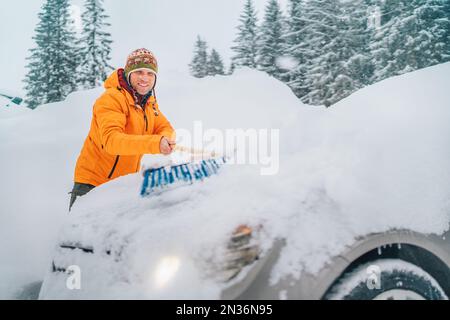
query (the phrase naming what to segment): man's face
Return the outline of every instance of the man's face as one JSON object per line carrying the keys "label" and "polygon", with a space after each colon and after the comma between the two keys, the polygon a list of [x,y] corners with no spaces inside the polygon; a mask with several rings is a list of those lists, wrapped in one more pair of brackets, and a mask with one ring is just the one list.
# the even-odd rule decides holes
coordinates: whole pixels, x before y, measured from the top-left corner
{"label": "man's face", "polygon": [[152,89],[153,89],[156,79],[156,78],[155,74],[150,71],[146,70],[137,70],[139,71],[132,72],[130,75],[130,83],[133,88],[141,95],[145,95],[146,94]]}

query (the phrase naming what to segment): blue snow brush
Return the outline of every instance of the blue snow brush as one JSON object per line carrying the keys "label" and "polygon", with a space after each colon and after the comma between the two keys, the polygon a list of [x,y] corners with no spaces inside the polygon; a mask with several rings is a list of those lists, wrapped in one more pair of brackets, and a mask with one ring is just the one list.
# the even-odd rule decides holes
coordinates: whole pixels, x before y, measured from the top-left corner
{"label": "blue snow brush", "polygon": [[[195,162],[179,164],[168,166],[163,166],[156,168],[149,168],[144,170],[143,175],[144,177],[141,190],[141,196],[146,196],[159,193],[162,191],[184,185],[190,185],[198,181],[202,181],[206,178],[218,173],[219,168],[226,163],[226,156],[215,157],[212,153],[213,157]],[[174,150],[182,151],[191,150],[186,148],[177,146]]]}

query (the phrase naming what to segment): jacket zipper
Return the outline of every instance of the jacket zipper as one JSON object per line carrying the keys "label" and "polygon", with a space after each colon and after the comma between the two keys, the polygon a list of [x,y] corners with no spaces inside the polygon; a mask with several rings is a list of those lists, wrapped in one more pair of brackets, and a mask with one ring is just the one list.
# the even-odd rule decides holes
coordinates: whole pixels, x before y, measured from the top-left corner
{"label": "jacket zipper", "polygon": [[148,122],[147,117],[145,112],[145,108],[144,110],[144,114],[145,126],[145,131],[148,131]]}
{"label": "jacket zipper", "polygon": [[[141,109],[143,112],[144,119],[145,123],[145,132],[148,131],[148,119],[146,115],[145,108],[145,106],[141,107]],[[136,108],[140,108],[136,105],[135,106]]]}
{"label": "jacket zipper", "polygon": [[108,179],[110,179],[111,178],[114,172],[120,156],[118,155],[117,155],[113,166],[110,173],[109,172]]}

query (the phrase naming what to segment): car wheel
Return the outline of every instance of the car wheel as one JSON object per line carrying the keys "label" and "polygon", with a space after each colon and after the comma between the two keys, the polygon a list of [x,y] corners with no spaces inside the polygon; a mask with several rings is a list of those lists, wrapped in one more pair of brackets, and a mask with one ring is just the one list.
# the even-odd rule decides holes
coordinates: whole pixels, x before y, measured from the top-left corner
{"label": "car wheel", "polygon": [[398,259],[380,259],[360,266],[353,270],[345,273],[338,279],[325,296],[325,299],[340,300],[448,300],[448,298],[443,290],[435,279],[423,269],[411,263]]}

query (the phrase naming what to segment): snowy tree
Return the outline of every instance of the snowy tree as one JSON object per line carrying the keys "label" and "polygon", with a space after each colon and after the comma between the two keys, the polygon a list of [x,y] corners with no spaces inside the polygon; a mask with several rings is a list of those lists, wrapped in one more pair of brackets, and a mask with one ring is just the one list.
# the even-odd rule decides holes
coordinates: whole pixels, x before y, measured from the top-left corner
{"label": "snowy tree", "polygon": [[305,83],[308,93],[301,98],[303,102],[314,105],[322,104],[332,97],[332,90],[328,87],[335,79],[334,69],[339,60],[339,52],[342,48],[340,43],[339,20],[339,7],[338,0],[311,0],[307,2],[307,10],[305,10],[300,18],[304,22],[305,26],[303,29],[303,40],[299,47],[302,52],[305,59]]}
{"label": "snowy tree", "polygon": [[376,70],[373,81],[378,81],[396,75],[444,62],[450,60],[449,38],[450,17],[448,1],[438,0],[393,0],[375,2],[380,7],[381,17],[381,26],[372,31],[371,47]]}
{"label": "snowy tree", "polygon": [[80,67],[79,76],[79,83],[83,88],[88,89],[96,87],[101,85],[113,68],[109,63],[111,59],[110,55],[111,51],[111,34],[104,30],[111,25],[106,22],[107,16],[103,7],[103,0],[86,0],[85,5],[85,10],[82,15],[83,27],[82,35],[79,44]]}
{"label": "snowy tree", "polygon": [[[285,82],[303,102],[314,105],[331,105],[360,88],[385,78],[450,60],[450,1],[442,0],[289,0],[289,11],[284,23],[275,0],[269,0],[259,34],[255,36],[256,17],[251,1],[246,1],[244,11],[240,18],[239,33],[235,42],[239,44],[232,48],[237,54],[232,61],[231,69],[244,65],[261,69]],[[253,60],[255,46],[258,53],[257,61]]]}
{"label": "snowy tree", "polygon": [[207,66],[208,60],[207,47],[207,43],[200,38],[198,35],[194,48],[194,55],[192,60],[190,64],[189,64],[191,75],[195,77],[200,78],[204,77],[208,75],[208,70]]}
{"label": "snowy tree", "polygon": [[31,54],[27,59],[31,62],[26,66],[29,70],[24,81],[26,93],[25,101],[28,107],[33,108],[45,103],[61,101],[70,93],[74,91],[77,87],[76,78],[76,72],[78,60],[76,54],[76,41],[75,34],[71,27],[71,20],[69,14],[69,0],[47,0],[44,4],[38,16],[39,20],[38,24],[35,30],[36,34],[33,38],[36,43],[36,47],[30,50]]}
{"label": "snowy tree", "polygon": [[258,68],[272,76],[281,80],[282,76],[285,72],[278,64],[278,59],[283,56],[285,45],[283,36],[284,26],[283,16],[278,3],[277,0],[270,0],[266,7],[264,19],[259,32],[258,58],[257,60]]}
{"label": "snowy tree", "polygon": [[219,75],[223,75],[225,74],[224,69],[224,67],[222,59],[219,54],[215,49],[212,49],[211,53],[208,58],[207,65],[207,74],[211,76]]}
{"label": "snowy tree", "polygon": [[240,24],[238,27],[238,33],[237,38],[233,41],[236,45],[231,48],[235,53],[235,54],[232,58],[235,67],[245,66],[253,68],[257,67],[258,38],[257,17],[256,12],[253,5],[252,0],[246,0],[243,13],[240,16]]}
{"label": "snowy tree", "polygon": [[235,64],[232,62],[231,61],[228,72],[227,73],[228,75],[232,75],[234,72],[235,68]]}
{"label": "snowy tree", "polygon": [[300,98],[308,93],[308,92],[305,82],[306,58],[305,49],[304,30],[306,23],[302,18],[304,13],[306,10],[306,6],[303,0],[289,0],[289,9],[288,16],[286,20],[286,34],[283,36],[285,47],[282,51],[296,64],[286,71],[283,77],[296,96]]}
{"label": "snowy tree", "polygon": [[307,1],[291,1],[291,7],[290,16],[288,21],[289,31],[286,38],[289,46],[286,51],[299,61],[298,67],[290,72],[290,79],[288,83],[296,94],[303,102],[314,105],[331,105],[369,82],[372,75],[372,69],[368,47],[366,7],[362,0],[343,1],[335,0],[311,0]]}
{"label": "snowy tree", "polygon": [[[448,11],[448,1],[438,0],[415,0],[408,2],[408,15],[405,19],[404,24],[405,29],[403,35],[406,38],[403,53],[398,62],[401,73],[426,67],[450,60],[450,51],[448,51],[448,44],[449,42],[448,31],[450,27],[450,12]],[[400,33],[403,27],[399,27]]]}
{"label": "snowy tree", "polygon": [[450,1],[445,1],[443,7],[443,12],[446,13],[444,17],[440,20],[442,20],[442,26],[444,30],[441,33],[440,38],[444,44],[442,45],[444,54],[442,63],[450,60],[450,7]]}
{"label": "snowy tree", "polygon": [[335,60],[331,67],[334,80],[327,88],[330,92],[328,99],[323,103],[330,105],[349,95],[358,89],[363,87],[369,84],[373,75],[373,64],[371,61],[369,46],[370,37],[368,32],[367,15],[367,7],[363,0],[354,0],[346,2],[341,2],[339,6],[338,17],[338,36],[336,40],[337,55]]}
{"label": "snowy tree", "polygon": [[50,57],[49,45],[51,40],[53,26],[52,21],[52,1],[48,0],[43,6],[40,13],[38,14],[39,22],[35,30],[36,34],[33,38],[36,43],[36,48],[30,48],[31,56],[26,59],[30,61],[27,67],[29,70],[24,81],[26,83],[25,87],[26,93],[25,102],[27,106],[34,109],[37,106],[48,102],[48,94],[49,84],[47,80],[50,78],[51,64],[50,65],[51,60],[47,58]]}

